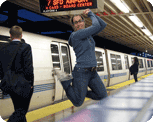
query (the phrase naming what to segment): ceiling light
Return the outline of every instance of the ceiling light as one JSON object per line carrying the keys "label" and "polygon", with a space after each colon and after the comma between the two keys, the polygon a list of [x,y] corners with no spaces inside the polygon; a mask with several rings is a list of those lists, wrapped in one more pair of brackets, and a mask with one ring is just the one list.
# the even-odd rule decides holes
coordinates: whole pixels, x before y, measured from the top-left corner
{"label": "ceiling light", "polygon": [[142,23],[137,16],[129,16],[129,19],[133,22],[139,27],[143,27],[143,24]]}
{"label": "ceiling light", "polygon": [[152,4],[153,7],[153,0],[146,0]]}
{"label": "ceiling light", "polygon": [[123,2],[125,1],[117,0],[109,0],[112,2],[123,12],[125,13],[129,13],[129,8],[126,4],[126,3]]}
{"label": "ceiling light", "polygon": [[1,7],[2,3],[6,1],[7,0],[0,0],[0,5]]}
{"label": "ceiling light", "polygon": [[152,40],[153,40],[153,36],[148,37]]}
{"label": "ceiling light", "polygon": [[150,31],[146,28],[147,29],[141,29],[146,35],[151,36],[152,35]]}

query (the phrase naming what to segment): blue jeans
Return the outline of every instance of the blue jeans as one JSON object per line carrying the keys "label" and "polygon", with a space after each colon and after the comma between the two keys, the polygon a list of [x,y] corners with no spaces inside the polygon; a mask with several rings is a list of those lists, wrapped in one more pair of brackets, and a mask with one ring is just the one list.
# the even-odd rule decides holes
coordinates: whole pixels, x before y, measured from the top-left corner
{"label": "blue jeans", "polygon": [[[85,97],[92,98],[90,99],[97,100],[101,100],[103,98],[107,97],[107,92],[104,85],[97,72],[98,71],[92,71],[82,68],[75,67],[73,71],[72,72],[73,79],[66,81],[61,82],[66,92],[66,94],[68,98],[73,104],[73,105],[77,107],[82,105],[84,101]],[[88,91],[87,88],[88,85],[92,91]],[[72,81],[72,87],[70,84]]]}

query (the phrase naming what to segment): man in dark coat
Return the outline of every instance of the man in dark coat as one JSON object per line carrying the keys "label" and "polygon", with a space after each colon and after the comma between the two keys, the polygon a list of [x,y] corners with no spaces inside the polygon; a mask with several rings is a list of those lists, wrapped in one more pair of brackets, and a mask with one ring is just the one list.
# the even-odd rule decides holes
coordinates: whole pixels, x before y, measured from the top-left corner
{"label": "man in dark coat", "polygon": [[31,90],[28,98],[26,98],[19,96],[15,93],[13,92],[9,93],[13,103],[15,111],[10,117],[8,121],[9,122],[27,122],[25,116],[28,110],[30,102],[33,92],[33,86],[34,78],[33,69],[32,52],[31,47],[29,44],[21,42],[22,34],[22,28],[18,26],[13,26],[10,30],[10,32],[11,42],[4,46],[0,47],[0,80],[3,79],[4,75],[4,74],[7,70],[7,67],[10,62],[10,60],[19,43],[22,43],[18,51],[12,64],[11,70],[14,71],[16,72],[14,73],[20,73],[24,75],[25,79],[29,81],[31,85]]}

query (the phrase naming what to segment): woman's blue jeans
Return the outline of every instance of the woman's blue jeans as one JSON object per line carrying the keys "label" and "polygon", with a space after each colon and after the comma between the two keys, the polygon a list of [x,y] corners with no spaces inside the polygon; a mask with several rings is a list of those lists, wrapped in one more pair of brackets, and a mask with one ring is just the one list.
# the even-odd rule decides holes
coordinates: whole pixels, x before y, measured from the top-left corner
{"label": "woman's blue jeans", "polygon": [[[66,81],[61,82],[66,92],[66,94],[68,98],[73,104],[74,106],[78,106],[77,107],[82,105],[84,101],[85,97],[92,98],[90,99],[97,100],[101,100],[103,98],[107,97],[107,92],[105,87],[97,72],[98,71],[91,71],[84,68],[75,67],[73,71],[72,72],[73,79]],[[88,91],[87,87],[89,86],[91,90],[92,91]],[[69,84],[72,82],[72,85]]]}

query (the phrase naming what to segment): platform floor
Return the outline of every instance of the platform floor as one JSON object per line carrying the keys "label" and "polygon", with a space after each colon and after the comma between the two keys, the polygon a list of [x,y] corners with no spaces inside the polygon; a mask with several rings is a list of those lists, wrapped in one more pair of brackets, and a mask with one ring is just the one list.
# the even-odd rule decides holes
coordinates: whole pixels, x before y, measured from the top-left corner
{"label": "platform floor", "polygon": [[[30,122],[54,122],[59,121],[70,116],[79,111],[83,109],[92,104],[95,104],[99,102],[97,101],[95,101],[88,98],[86,98],[85,101],[81,107],[74,107],[72,103],[68,100],[52,105],[42,108],[32,111],[28,112],[26,116],[27,117],[27,121]],[[109,87],[107,87],[107,91],[109,96],[111,96],[126,88],[127,88],[135,84],[134,79],[128,81]],[[142,76],[139,78],[138,79],[139,82],[140,80],[145,78],[151,75],[152,77],[153,75],[153,74],[147,74],[149,75]]]}
{"label": "platform floor", "polygon": [[[57,122],[85,122],[83,121],[90,122],[146,122],[151,119],[153,111],[152,109],[153,99],[153,75],[150,76],[138,82],[133,84],[127,88],[113,95],[106,97],[108,98],[103,99],[96,103],[89,105],[83,109],[68,117]],[[150,116],[146,115],[147,112],[150,113]]]}

